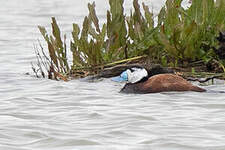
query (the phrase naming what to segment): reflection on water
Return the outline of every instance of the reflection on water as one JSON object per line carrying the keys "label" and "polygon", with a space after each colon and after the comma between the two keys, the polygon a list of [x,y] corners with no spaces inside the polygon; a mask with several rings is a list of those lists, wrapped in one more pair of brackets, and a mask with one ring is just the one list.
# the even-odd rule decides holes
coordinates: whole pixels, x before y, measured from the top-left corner
{"label": "reflection on water", "polygon": [[[129,95],[117,93],[123,85],[110,81],[110,79],[105,79],[100,82],[93,83],[77,80],[69,82],[58,82],[45,79],[37,79],[33,77],[24,75],[25,72],[31,72],[30,67],[30,62],[35,60],[33,52],[33,45],[37,39],[43,39],[37,29],[37,25],[50,26],[50,16],[55,16],[63,30],[63,32],[69,34],[72,22],[77,22],[81,24],[82,19],[87,13],[87,9],[86,4],[89,0],[69,0],[65,1],[59,0],[9,0],[5,1],[1,1],[0,14],[0,121],[0,149],[5,150],[76,150],[86,150],[93,149],[99,150],[130,149],[147,150],[151,149],[160,150],[225,150],[225,94],[217,93],[196,93],[192,92],[178,93],[177,92],[140,95],[131,94]],[[106,0],[96,0],[97,12],[103,22],[105,15],[105,11],[108,7]],[[205,87],[210,90],[224,91],[225,87],[223,82],[222,84]],[[164,1],[151,0],[153,1],[146,1],[147,4],[152,4],[155,12]],[[133,3],[130,1],[126,1],[126,12],[129,12],[129,8]]]}

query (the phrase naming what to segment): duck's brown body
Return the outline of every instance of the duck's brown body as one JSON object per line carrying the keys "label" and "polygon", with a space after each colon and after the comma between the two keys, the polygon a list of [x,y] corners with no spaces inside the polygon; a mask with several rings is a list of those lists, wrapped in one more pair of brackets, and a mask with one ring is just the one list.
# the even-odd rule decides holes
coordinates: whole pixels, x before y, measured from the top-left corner
{"label": "duck's brown body", "polygon": [[128,93],[143,93],[141,94],[148,93],[156,93],[160,92],[177,91],[192,91],[201,92],[205,92],[206,90],[196,86],[192,85],[192,84],[181,77],[173,74],[159,74],[151,77],[146,81],[132,84],[133,83],[127,83],[121,90],[121,92]]}

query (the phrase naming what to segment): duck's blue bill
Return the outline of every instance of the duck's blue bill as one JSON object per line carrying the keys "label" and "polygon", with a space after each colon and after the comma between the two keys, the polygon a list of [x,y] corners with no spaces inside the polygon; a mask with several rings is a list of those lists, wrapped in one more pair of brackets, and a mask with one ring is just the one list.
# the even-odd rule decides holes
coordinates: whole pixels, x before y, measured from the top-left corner
{"label": "duck's blue bill", "polygon": [[119,76],[111,78],[112,81],[119,82],[128,81],[126,79],[122,78]]}
{"label": "duck's blue bill", "polygon": [[123,72],[122,72],[120,76],[115,77],[111,78],[112,81],[119,82],[127,81],[128,79],[127,72],[125,71]]}

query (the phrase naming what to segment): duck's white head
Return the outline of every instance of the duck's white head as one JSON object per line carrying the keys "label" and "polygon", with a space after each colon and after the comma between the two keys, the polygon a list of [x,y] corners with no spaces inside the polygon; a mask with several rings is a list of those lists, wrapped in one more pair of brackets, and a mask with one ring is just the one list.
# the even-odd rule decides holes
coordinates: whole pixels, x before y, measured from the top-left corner
{"label": "duck's white head", "polygon": [[113,81],[121,82],[123,81],[127,81],[129,83],[136,83],[143,79],[143,78],[148,77],[148,73],[146,69],[142,68],[138,68],[134,67],[136,68],[127,69],[126,71],[122,72],[120,76],[112,78]]}

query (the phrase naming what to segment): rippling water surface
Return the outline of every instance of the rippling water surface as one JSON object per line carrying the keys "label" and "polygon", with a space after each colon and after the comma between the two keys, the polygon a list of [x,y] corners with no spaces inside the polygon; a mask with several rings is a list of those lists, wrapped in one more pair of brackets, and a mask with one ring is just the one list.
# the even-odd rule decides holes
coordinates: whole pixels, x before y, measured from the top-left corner
{"label": "rippling water surface", "polygon": [[[117,93],[123,85],[110,81],[110,79],[104,79],[100,82],[90,83],[80,80],[76,80],[69,82],[60,82],[44,79],[39,79],[24,74],[31,71],[30,62],[35,60],[33,44],[37,44],[37,39],[43,41],[37,29],[37,24],[50,28],[50,17],[55,16],[63,30],[69,39],[73,21],[81,24],[84,16],[87,15],[87,0],[1,0],[0,5],[0,149],[3,150],[150,150],[225,150],[225,94],[215,93],[196,93],[192,92],[178,93],[177,92],[140,95],[133,94],[129,95]],[[105,12],[108,7],[106,0],[96,0],[97,12],[101,22],[105,20]],[[153,7],[156,13],[164,1],[152,0],[145,2]],[[206,87],[207,89],[225,91],[224,83]],[[125,11],[128,12],[133,2],[126,0],[126,7]]]}

